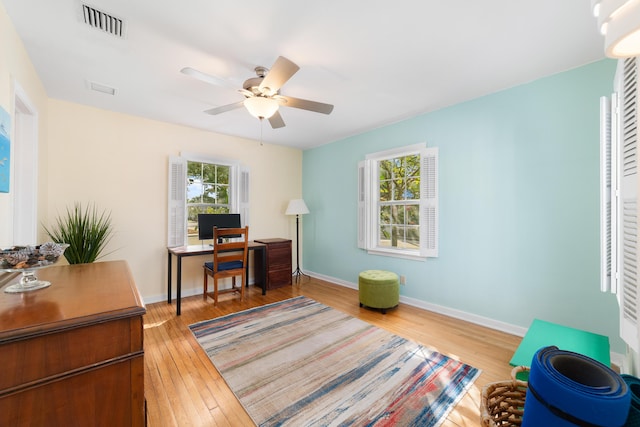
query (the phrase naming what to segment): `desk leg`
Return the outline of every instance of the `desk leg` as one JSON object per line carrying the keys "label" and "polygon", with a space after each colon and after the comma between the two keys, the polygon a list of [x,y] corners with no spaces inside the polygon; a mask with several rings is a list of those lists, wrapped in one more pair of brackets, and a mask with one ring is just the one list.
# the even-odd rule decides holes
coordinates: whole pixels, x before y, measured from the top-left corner
{"label": "desk leg", "polygon": [[250,258],[250,254],[248,254],[247,257],[247,262],[245,266],[245,278],[246,276],[245,287],[248,288],[249,286],[249,276]]}
{"label": "desk leg", "polygon": [[262,263],[261,279],[262,285],[262,295],[266,295],[267,279],[267,275],[266,254],[266,246],[261,249]]}
{"label": "desk leg", "polygon": [[172,257],[170,252],[168,252],[168,266],[167,271],[168,271],[167,292],[167,300],[168,304],[171,304],[171,293],[172,283],[171,285],[172,277]]}
{"label": "desk leg", "polygon": [[177,315],[181,315],[181,269],[182,257],[178,256],[177,259],[177,296],[176,300],[177,304]]}

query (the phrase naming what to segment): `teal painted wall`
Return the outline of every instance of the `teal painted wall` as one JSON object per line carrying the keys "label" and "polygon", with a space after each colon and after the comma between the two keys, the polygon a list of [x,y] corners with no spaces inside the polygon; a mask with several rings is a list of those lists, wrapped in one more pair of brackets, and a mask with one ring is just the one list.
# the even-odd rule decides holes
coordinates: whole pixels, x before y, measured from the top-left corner
{"label": "teal painted wall", "polygon": [[[401,295],[524,327],[536,318],[608,335],[614,351],[624,353],[624,344],[618,337],[618,307],[614,296],[599,292],[599,96],[611,94],[616,61],[604,60],[588,65],[313,149],[303,152],[303,196],[311,212],[303,218],[303,265],[306,270],[355,283],[359,271],[372,268],[388,269],[406,276],[407,285],[401,288]],[[357,164],[368,153],[420,142],[439,148],[439,184],[440,196],[439,257],[422,262],[371,255],[357,248]]]}

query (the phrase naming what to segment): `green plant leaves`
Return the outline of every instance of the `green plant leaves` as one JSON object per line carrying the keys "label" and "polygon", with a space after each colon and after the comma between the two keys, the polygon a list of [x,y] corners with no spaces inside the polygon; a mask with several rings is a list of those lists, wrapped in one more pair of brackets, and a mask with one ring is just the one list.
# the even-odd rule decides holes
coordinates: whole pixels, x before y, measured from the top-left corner
{"label": "green plant leaves", "polygon": [[94,204],[85,208],[79,203],[75,203],[73,209],[67,208],[66,214],[58,217],[54,226],[50,229],[45,226],[44,230],[55,243],[66,243],[70,245],[63,254],[70,264],[90,263],[97,260],[106,246],[113,236],[113,232],[110,213],[99,212]]}

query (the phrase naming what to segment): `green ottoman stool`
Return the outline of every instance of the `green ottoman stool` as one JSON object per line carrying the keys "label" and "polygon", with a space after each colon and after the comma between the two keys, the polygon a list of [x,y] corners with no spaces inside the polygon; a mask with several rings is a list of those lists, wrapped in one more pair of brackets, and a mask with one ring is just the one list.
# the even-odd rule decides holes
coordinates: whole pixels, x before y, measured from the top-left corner
{"label": "green ottoman stool", "polygon": [[398,275],[392,272],[380,270],[367,270],[360,273],[358,282],[359,290],[359,297],[360,307],[364,306],[372,308],[377,308],[381,309],[382,313],[386,315],[386,309],[397,306],[399,302],[399,280]]}

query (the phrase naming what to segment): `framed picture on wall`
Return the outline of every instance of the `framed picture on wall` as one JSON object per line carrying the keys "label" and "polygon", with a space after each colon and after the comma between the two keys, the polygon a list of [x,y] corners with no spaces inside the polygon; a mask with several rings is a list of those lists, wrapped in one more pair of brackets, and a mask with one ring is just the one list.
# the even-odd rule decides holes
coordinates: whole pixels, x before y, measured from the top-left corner
{"label": "framed picture on wall", "polygon": [[10,117],[6,110],[0,107],[0,193],[9,193],[10,175]]}

